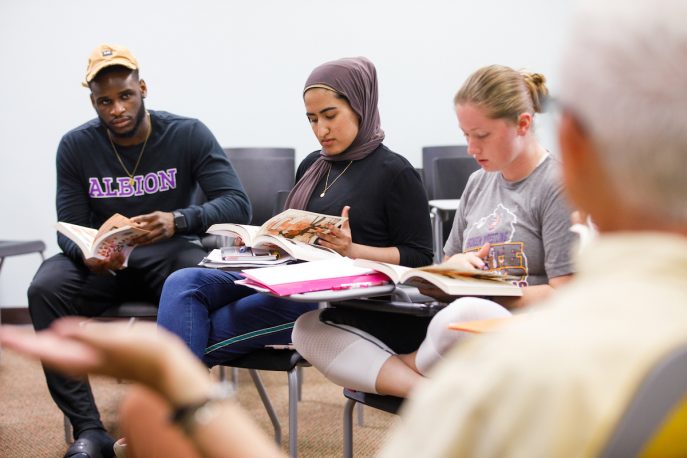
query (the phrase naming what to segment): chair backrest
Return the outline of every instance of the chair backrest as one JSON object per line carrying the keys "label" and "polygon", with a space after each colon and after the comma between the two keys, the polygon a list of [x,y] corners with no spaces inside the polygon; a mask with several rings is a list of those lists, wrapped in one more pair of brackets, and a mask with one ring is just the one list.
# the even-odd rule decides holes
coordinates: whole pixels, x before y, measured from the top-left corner
{"label": "chair backrest", "polygon": [[440,198],[433,195],[433,185],[435,178],[433,167],[432,168],[433,162],[436,158],[445,157],[467,157],[467,145],[447,145],[443,146],[428,146],[422,148],[422,157],[423,179],[429,200]]}
{"label": "chair backrest", "polygon": [[274,216],[284,211],[284,207],[289,194],[291,190],[281,190],[277,192],[275,204],[272,215]]}
{"label": "chair backrest", "polygon": [[638,456],[643,449],[654,436],[670,412],[683,401],[687,393],[687,344],[668,354],[657,363],[646,377],[638,389],[615,429],[601,456],[610,457]]}
{"label": "chair backrest", "polygon": [[432,191],[433,199],[457,199],[461,196],[469,177],[472,173],[480,168],[478,163],[472,157],[445,157],[441,158],[435,158],[432,164],[434,179],[432,186]]}
{"label": "chair backrest", "polygon": [[295,169],[295,150],[291,148],[225,148],[224,150],[237,173],[247,193],[253,209],[252,225],[260,225],[269,219],[274,213],[278,192],[291,189],[294,185]]}

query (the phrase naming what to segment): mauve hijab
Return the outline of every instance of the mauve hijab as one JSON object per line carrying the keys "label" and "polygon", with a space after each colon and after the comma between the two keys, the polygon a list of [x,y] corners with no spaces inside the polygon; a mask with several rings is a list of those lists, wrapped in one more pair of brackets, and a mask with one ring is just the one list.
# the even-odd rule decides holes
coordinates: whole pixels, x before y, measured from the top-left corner
{"label": "mauve hijab", "polygon": [[305,209],[315,187],[330,167],[329,161],[356,161],[364,158],[378,148],[384,138],[384,133],[381,128],[378,107],[378,88],[376,70],[372,62],[363,56],[353,58],[345,58],[325,63],[314,69],[307,80],[303,93],[314,87],[324,87],[344,96],[359,119],[358,134],[350,146],[342,153],[330,156],[321,151],[320,156],[305,173],[290,193],[285,204],[285,208]]}

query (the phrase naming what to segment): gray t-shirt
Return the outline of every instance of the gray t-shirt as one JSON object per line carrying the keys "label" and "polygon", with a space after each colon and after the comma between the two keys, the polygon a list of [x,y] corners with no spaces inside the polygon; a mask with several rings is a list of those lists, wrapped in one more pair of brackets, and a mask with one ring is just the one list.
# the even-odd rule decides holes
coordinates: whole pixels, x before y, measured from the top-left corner
{"label": "gray t-shirt", "polygon": [[527,178],[517,182],[507,182],[500,173],[479,170],[470,176],[456,213],[452,229],[444,248],[444,253],[448,256],[462,252],[477,251],[488,242],[492,245],[486,261],[489,270],[505,272],[519,278],[514,283],[520,286],[547,284],[549,278],[574,273],[571,252],[577,237],[571,230],[571,210],[563,193],[559,175],[560,162],[549,155]]}

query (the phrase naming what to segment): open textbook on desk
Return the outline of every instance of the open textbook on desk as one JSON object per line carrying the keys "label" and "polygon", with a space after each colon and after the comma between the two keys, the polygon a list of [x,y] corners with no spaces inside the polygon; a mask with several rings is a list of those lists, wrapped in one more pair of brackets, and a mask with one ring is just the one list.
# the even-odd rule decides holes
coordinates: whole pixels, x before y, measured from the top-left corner
{"label": "open textbook on desk", "polygon": [[135,246],[131,241],[137,237],[150,232],[139,228],[137,224],[121,214],[115,214],[102,224],[98,230],[65,222],[58,222],[55,227],[61,233],[73,241],[81,250],[85,259],[95,258],[104,259],[115,253],[121,252],[125,258],[124,266],[127,266],[128,259]]}
{"label": "open textbook on desk", "polygon": [[340,228],[344,221],[342,217],[319,214],[300,210],[288,209],[270,219],[261,226],[226,223],[212,225],[207,232],[212,234],[231,237],[239,236],[246,247],[269,249],[276,247],[293,257],[300,260],[309,261],[332,258],[341,258],[339,254],[327,248],[322,247],[316,244],[320,234],[330,232],[330,225]]}
{"label": "open textbook on desk", "polygon": [[283,296],[318,291],[365,288],[389,283],[386,275],[367,268],[358,267],[353,264],[353,260],[343,257],[334,259],[330,259],[280,266],[244,270],[242,274],[246,279],[235,282],[261,291]]}
{"label": "open textbook on desk", "polygon": [[428,286],[433,286],[439,288],[445,293],[452,296],[522,296],[522,290],[509,281],[510,277],[497,273],[482,271],[477,269],[469,270],[458,268],[450,263],[446,263],[418,268],[412,268],[375,261],[356,259],[353,265],[374,270],[384,274],[392,281],[397,284],[402,283],[421,288]]}

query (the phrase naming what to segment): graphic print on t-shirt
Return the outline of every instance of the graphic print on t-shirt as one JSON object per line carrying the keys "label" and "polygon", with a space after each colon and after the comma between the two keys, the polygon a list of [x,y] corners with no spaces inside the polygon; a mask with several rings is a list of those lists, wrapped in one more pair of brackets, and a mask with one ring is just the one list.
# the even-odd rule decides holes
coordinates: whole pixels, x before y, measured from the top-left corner
{"label": "graphic print on t-shirt", "polygon": [[499,271],[518,278],[512,282],[520,286],[527,286],[527,279],[528,271],[524,243],[512,240],[517,222],[517,215],[499,203],[492,213],[480,219],[467,228],[464,233],[464,241],[463,252],[478,251],[485,243],[490,243],[490,250],[485,262],[489,271]]}
{"label": "graphic print on t-shirt", "polygon": [[126,177],[89,177],[89,196],[92,198],[111,198],[139,196],[146,194],[154,194],[176,188],[176,180],[177,168],[170,168],[170,169],[151,172],[144,175],[136,175],[132,178]]}

